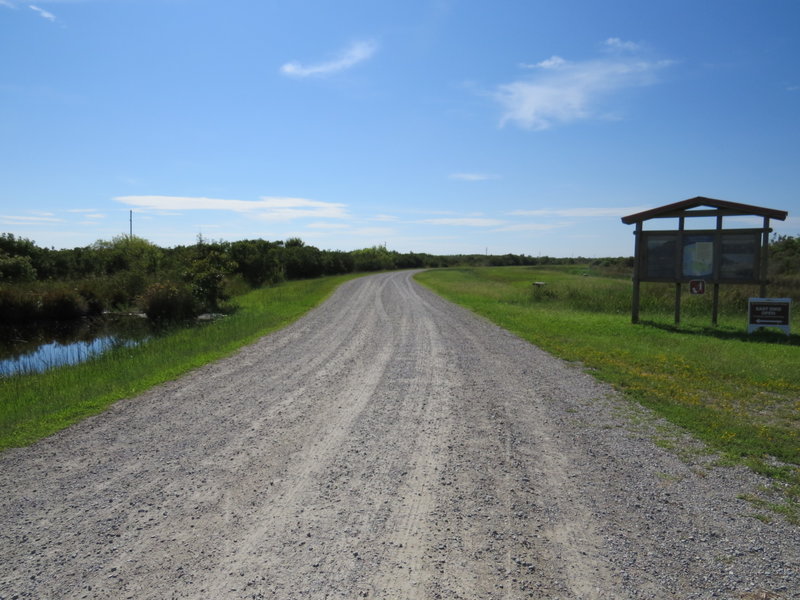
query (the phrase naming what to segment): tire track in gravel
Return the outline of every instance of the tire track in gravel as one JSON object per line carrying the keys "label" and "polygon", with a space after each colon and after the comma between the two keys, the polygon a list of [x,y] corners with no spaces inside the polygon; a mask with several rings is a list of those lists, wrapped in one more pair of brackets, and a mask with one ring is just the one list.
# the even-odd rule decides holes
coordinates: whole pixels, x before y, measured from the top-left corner
{"label": "tire track in gravel", "polygon": [[[659,448],[626,417],[632,409],[605,385],[416,285],[408,272],[370,276],[344,284],[328,301],[286,329],[266,337],[236,354],[130,400],[30,447],[0,454],[0,598],[170,598],[577,599],[798,598],[799,535],[780,521],[769,525],[746,515],[753,510],[736,496],[762,482],[742,469],[697,469]],[[637,421],[653,419],[640,410]]]}

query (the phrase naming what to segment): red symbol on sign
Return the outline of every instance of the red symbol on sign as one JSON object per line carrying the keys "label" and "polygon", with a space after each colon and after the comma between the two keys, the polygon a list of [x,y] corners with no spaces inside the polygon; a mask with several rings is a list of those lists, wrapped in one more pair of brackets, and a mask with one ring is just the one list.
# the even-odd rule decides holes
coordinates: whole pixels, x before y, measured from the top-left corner
{"label": "red symbol on sign", "polygon": [[690,293],[696,295],[705,294],[705,280],[691,280],[689,284]]}

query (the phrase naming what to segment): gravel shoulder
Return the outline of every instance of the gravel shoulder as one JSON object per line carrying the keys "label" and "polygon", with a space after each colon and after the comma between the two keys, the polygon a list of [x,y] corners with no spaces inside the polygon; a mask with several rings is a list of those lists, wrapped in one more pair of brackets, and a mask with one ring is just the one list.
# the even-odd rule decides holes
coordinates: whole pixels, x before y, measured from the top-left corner
{"label": "gravel shoulder", "polygon": [[800,598],[800,528],[753,518],[754,508],[737,497],[765,483],[746,469],[711,467],[701,454],[688,463],[653,443],[666,425],[583,372],[416,285],[409,271],[371,276],[345,283],[327,302],[292,325],[225,359],[111,407],[108,411],[28,447],[0,453],[0,600],[19,598],[170,598],[581,599]]}

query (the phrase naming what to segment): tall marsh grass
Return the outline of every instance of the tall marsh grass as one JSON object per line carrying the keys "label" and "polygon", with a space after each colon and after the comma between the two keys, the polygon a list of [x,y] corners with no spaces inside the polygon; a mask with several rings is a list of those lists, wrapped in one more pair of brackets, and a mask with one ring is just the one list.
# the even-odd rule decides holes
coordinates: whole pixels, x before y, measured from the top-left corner
{"label": "tall marsh grass", "polygon": [[[502,301],[524,305],[557,305],[571,310],[613,314],[630,314],[633,286],[631,279],[623,276],[609,277],[588,267],[580,269],[560,267],[523,267],[513,274],[504,274],[504,280],[517,290]],[[675,284],[644,282],[640,284],[640,311],[642,318],[674,319],[675,299]],[[719,314],[734,319],[745,320],[749,298],[759,296],[759,287],[754,285],[721,285],[719,296]],[[710,286],[704,295],[691,295],[687,285],[683,284],[681,290],[681,316],[711,320],[713,295]],[[800,279],[781,278],[778,282],[769,286],[768,292],[771,297],[791,297],[800,298]],[[539,278],[537,282],[544,285],[533,285],[534,276]],[[495,283],[499,281],[487,274]]]}

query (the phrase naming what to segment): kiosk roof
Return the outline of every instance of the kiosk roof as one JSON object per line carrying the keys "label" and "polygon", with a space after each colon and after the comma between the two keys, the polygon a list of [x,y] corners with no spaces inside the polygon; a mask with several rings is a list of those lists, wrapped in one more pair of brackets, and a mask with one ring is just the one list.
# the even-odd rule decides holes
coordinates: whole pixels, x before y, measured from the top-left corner
{"label": "kiosk roof", "polygon": [[[783,221],[788,215],[787,211],[772,209],[699,196],[693,198],[623,217],[622,222],[626,224],[633,224],[655,218],[724,216],[733,215],[753,215],[776,219]],[[714,209],[709,211],[703,210],[693,210],[699,207],[708,207]]]}

